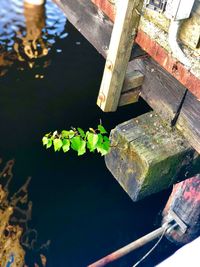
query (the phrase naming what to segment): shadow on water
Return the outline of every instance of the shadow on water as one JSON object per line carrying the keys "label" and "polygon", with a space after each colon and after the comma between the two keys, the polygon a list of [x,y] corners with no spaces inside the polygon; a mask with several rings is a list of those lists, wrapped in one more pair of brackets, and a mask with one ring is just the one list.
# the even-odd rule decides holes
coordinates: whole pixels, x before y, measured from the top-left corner
{"label": "shadow on water", "polygon": [[[29,189],[29,196],[33,203],[33,208],[31,225],[38,231],[40,240],[45,241],[51,239],[51,245],[48,252],[48,267],[83,267],[97,259],[137,238],[158,226],[156,219],[168,196],[168,192],[158,194],[137,203],[133,203],[105,167],[104,160],[98,155],[92,155],[88,154],[79,158],[72,152],[65,154],[47,151],[42,147],[41,138],[45,133],[53,130],[80,126],[85,129],[96,126],[101,118],[105,127],[109,130],[119,123],[148,111],[149,107],[141,100],[136,104],[121,108],[116,113],[108,114],[102,113],[96,105],[96,101],[104,64],[104,60],[66,19],[50,0],[46,2],[46,27],[42,29],[40,36],[48,53],[41,56],[30,57],[25,53],[23,41],[27,33],[25,30],[26,24],[21,0],[2,0],[0,4],[0,47],[1,51],[0,58],[6,59],[0,62],[1,66],[0,95],[0,122],[1,126],[0,139],[0,155],[5,161],[14,158],[16,162],[14,169],[15,180],[10,190],[14,192],[30,175],[32,179]],[[141,266],[153,266],[173,251],[165,239],[162,244]],[[148,246],[109,266],[122,267],[128,267],[139,259],[149,247]],[[34,53],[37,49],[29,42]],[[16,52],[16,42],[20,53]],[[28,254],[27,261],[33,256]],[[41,44],[37,44],[41,52]]]}

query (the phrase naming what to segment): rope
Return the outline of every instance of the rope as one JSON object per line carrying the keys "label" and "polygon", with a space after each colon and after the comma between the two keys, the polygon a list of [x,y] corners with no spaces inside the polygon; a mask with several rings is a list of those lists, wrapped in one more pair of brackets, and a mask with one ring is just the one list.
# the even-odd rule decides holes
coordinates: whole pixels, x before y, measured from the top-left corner
{"label": "rope", "polygon": [[169,227],[166,227],[163,231],[163,232],[159,239],[151,249],[137,262],[131,267],[135,267],[137,266],[151,254],[159,244],[163,238],[165,234]]}

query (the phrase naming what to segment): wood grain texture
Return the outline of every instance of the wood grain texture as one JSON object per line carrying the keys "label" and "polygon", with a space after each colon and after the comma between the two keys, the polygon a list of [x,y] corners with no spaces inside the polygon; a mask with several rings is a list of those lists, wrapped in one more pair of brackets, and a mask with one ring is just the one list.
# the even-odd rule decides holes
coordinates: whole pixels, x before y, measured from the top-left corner
{"label": "wood grain texture", "polygon": [[[140,30],[139,30],[136,38],[136,42],[157,62],[164,68],[181,83],[193,93],[196,97],[200,99],[200,79],[189,71],[182,63],[178,62],[176,58],[172,57],[170,53],[165,49],[147,34]],[[200,70],[197,65],[196,67],[195,67],[197,70],[196,74],[200,76]],[[198,65],[200,64],[198,60]]]}
{"label": "wood grain texture", "polygon": [[[194,96],[189,92],[188,92],[180,113],[179,118],[176,125],[177,127],[189,141],[193,147],[195,147],[198,152],[200,153],[200,101]],[[200,171],[200,166],[199,169]]]}
{"label": "wood grain texture", "polygon": [[[185,20],[181,28],[179,36],[181,41],[193,49],[199,48],[200,28],[200,2],[196,0],[194,4],[191,16],[189,19]],[[167,19],[164,15],[149,9],[145,9],[144,12],[143,16],[147,19],[152,22],[160,28],[167,32],[168,32],[169,24],[169,19]],[[115,5],[108,0],[90,0],[97,5],[113,22],[115,19],[116,10]]]}
{"label": "wood grain texture", "polygon": [[128,68],[126,74],[126,75],[122,89],[122,93],[130,90],[131,89],[138,87],[142,85],[144,79],[144,75],[139,71],[134,71]]}
{"label": "wood grain texture", "polygon": [[[190,71],[181,64],[176,58],[172,57],[170,49],[166,48],[166,46],[164,50],[163,46],[164,42],[163,41],[164,35],[160,36],[160,40],[158,34],[158,39],[156,43],[155,40],[152,40],[152,35],[148,36],[145,34],[145,30],[148,32],[152,27],[143,23],[145,19],[142,15],[139,27],[141,28],[137,35],[136,42],[149,54],[162,66],[179,81],[193,93],[198,98],[200,98],[200,73],[199,71],[200,67],[198,58],[199,56],[199,48],[194,50],[189,48],[185,50],[190,59],[192,59],[192,70]],[[183,30],[180,35],[188,35],[187,40],[192,44],[199,47],[198,41],[200,28],[199,22],[200,14],[200,5],[198,1],[196,1],[194,6],[193,13],[194,14],[190,20],[186,20],[183,25]],[[102,9],[104,13],[108,15],[111,20],[114,20],[113,15],[114,7],[108,0],[92,0],[98,7]],[[100,4],[103,1],[108,3],[105,5]],[[164,26],[166,31],[168,26]],[[161,18],[160,24],[163,23]],[[159,27],[153,26],[158,29],[159,31]],[[190,30],[185,31],[186,28]],[[166,39],[164,43],[167,43]],[[156,22],[159,23],[159,20]],[[186,23],[187,27],[185,25]]]}
{"label": "wood grain texture", "polygon": [[105,158],[106,164],[108,168],[123,188],[129,195],[134,202],[151,194],[162,190],[170,186],[180,178],[184,179],[192,174],[196,164],[198,164],[196,157],[195,150],[191,147],[186,139],[176,130],[172,131],[155,112],[150,112],[131,120],[125,122],[117,126],[111,133],[111,151]]}
{"label": "wood grain texture", "polygon": [[[104,58],[106,58],[110,41],[110,39],[113,27],[113,23],[89,0],[80,0],[82,1],[76,0],[71,1],[69,0],[53,0],[63,11],[67,17],[67,18],[96,49]],[[132,59],[136,57],[142,56],[146,53],[140,49],[138,45],[134,45],[131,54]],[[131,90],[130,86],[133,82],[133,78],[129,72],[126,79],[126,83],[124,86],[124,90]],[[141,79],[138,77],[135,82],[140,84]],[[136,85],[134,82],[134,88],[141,84]]]}
{"label": "wood grain texture", "polygon": [[129,68],[132,68],[132,70],[139,70],[144,76],[144,80],[142,85],[141,94],[142,98],[159,114],[160,114],[162,118],[166,120],[170,123],[177,111],[183,96],[185,92],[185,88],[179,83],[156,63],[152,59],[148,58],[138,59],[134,60],[129,63]]}
{"label": "wood grain texture", "polygon": [[[129,63],[129,67],[133,70],[138,70],[145,76],[144,81],[141,88],[141,95],[144,100],[165,120],[170,124],[176,113],[178,109],[185,92],[186,88],[177,81],[174,77],[170,75],[154,61],[148,57],[144,59],[138,59],[134,60]],[[192,146],[200,153],[200,103],[194,95],[188,92],[180,114],[179,119],[177,123],[178,128],[182,133],[189,141]]]}
{"label": "wood grain texture", "polygon": [[121,94],[118,106],[122,106],[135,103],[138,101],[140,93],[140,87],[136,87],[138,88],[135,88],[131,90],[124,92]]}
{"label": "wood grain texture", "polygon": [[63,11],[68,19],[85,37],[97,50],[101,54],[106,57],[109,45],[111,33],[112,32],[113,24],[97,7],[88,0],[72,0],[74,1],[68,0],[53,0]]}
{"label": "wood grain texture", "polygon": [[116,111],[118,106],[123,84],[125,78],[126,72],[132,49],[133,44],[133,40],[135,39],[137,29],[139,22],[140,16],[138,12],[140,12],[142,8],[142,1],[136,0],[124,0],[118,2],[117,11],[114,25],[112,33],[108,52],[104,71],[101,85],[99,95],[97,101],[97,105],[105,112],[111,112]]}

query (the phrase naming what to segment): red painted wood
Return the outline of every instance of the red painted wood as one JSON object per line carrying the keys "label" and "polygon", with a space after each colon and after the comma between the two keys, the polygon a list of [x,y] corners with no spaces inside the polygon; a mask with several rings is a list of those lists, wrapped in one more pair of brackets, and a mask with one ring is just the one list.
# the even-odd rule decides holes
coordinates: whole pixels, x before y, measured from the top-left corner
{"label": "red painted wood", "polygon": [[147,34],[142,31],[138,31],[137,38],[136,36],[136,41],[142,48],[144,50],[157,62],[166,70],[173,76],[182,84],[192,92],[197,98],[198,99],[200,99],[200,80],[195,76],[188,70],[185,68],[183,64],[179,62],[174,58],[163,48],[156,42],[150,38]]}
{"label": "red painted wood", "polygon": [[[158,63],[167,71],[173,76],[183,85],[191,91],[197,98],[198,99],[200,99],[200,79],[199,79],[188,70],[184,67],[184,65],[179,62],[174,58],[163,48],[156,42],[150,38],[147,34],[140,30],[138,32],[135,42],[144,50]],[[115,15],[115,10],[114,5],[109,2],[109,0],[92,0],[93,3],[97,6],[113,21],[114,21]]]}
{"label": "red painted wood", "polygon": [[107,0],[90,0],[99,8],[113,21],[114,21],[115,17],[115,6],[110,2]]}
{"label": "red painted wood", "polygon": [[185,234],[181,234],[174,229],[174,230],[167,234],[168,239],[174,242],[182,244],[188,243],[194,239],[199,236],[200,232],[200,175],[198,175],[179,183],[173,186],[173,190],[163,212],[164,221],[169,211],[173,210],[178,216],[188,227],[188,228]]}

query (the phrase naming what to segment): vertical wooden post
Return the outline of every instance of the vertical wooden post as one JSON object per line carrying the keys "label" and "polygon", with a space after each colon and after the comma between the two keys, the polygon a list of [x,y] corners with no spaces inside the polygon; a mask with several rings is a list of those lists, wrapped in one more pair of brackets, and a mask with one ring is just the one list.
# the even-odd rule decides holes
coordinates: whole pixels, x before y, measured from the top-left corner
{"label": "vertical wooden post", "polygon": [[99,95],[97,100],[97,104],[103,111],[107,112],[116,111],[119,101],[124,80],[127,68],[128,63],[130,56],[134,39],[136,35],[136,31],[139,23],[140,16],[140,12],[142,7],[143,1],[137,0],[119,0],[117,4],[117,11],[113,29],[108,53],[101,85]]}

